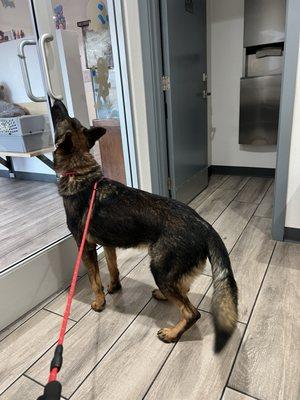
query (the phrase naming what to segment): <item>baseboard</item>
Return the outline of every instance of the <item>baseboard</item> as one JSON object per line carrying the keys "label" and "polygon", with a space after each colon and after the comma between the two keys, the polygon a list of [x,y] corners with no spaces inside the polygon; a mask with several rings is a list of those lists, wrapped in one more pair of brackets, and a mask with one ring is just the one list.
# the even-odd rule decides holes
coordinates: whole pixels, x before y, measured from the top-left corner
{"label": "baseboard", "polygon": [[252,167],[230,166],[215,165],[211,165],[208,169],[209,175],[213,174],[234,175],[252,176],[265,177],[274,177],[275,175],[275,168],[266,168]]}
{"label": "baseboard", "polygon": [[0,177],[10,178],[9,177],[9,172],[6,170],[0,170]]}
{"label": "baseboard", "polygon": [[[16,179],[25,180],[37,181],[53,183],[57,182],[57,180],[56,175],[48,174],[37,173],[31,172],[15,171],[15,175]],[[4,177],[9,178],[9,172],[5,170],[0,170],[0,177]]]}
{"label": "baseboard", "polygon": [[296,242],[300,242],[300,229],[296,228],[285,227],[284,232],[284,240],[287,241]]}

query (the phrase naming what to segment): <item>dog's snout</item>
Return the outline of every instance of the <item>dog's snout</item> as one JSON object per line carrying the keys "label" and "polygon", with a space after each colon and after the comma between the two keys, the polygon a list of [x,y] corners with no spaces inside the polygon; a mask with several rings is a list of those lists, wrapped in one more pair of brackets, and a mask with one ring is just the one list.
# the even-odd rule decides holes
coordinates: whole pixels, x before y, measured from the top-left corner
{"label": "dog's snout", "polygon": [[69,117],[68,112],[63,102],[59,100],[55,100],[55,101],[52,107],[51,108],[51,113],[54,125],[56,128],[57,123],[61,121],[62,121],[68,117]]}

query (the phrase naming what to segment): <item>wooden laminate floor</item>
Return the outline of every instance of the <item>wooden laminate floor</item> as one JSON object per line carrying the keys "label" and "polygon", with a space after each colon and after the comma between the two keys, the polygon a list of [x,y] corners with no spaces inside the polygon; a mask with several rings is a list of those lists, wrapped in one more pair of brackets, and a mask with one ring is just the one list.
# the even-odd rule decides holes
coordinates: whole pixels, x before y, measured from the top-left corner
{"label": "wooden laminate floor", "polygon": [[[213,353],[214,335],[210,310],[210,302],[212,294],[210,265],[195,281],[189,294],[191,301],[201,310],[202,318],[175,344],[165,344],[157,339],[156,333],[159,328],[175,322],[178,316],[175,308],[166,302],[158,302],[150,296],[155,285],[149,269],[149,259],[144,251],[131,249],[117,252],[123,287],[122,291],[113,295],[107,295],[107,307],[102,313],[95,313],[90,308],[91,294],[87,277],[82,277],[79,281],[65,341],[64,364],[59,376],[63,386],[63,398],[75,400],[104,400],[108,399],[131,400],[197,400],[299,400],[300,387],[300,245],[288,243],[277,243],[271,239],[270,231],[271,223],[273,181],[266,178],[213,175],[207,188],[190,204],[218,230],[230,252],[233,267],[239,288],[239,319],[238,328],[226,348],[218,356]],[[47,376],[66,296],[65,291],[46,301],[30,313],[0,334],[0,399],[27,400],[37,398],[42,392]],[[105,285],[109,282],[104,259],[100,263],[100,272]]]}
{"label": "wooden laminate floor", "polygon": [[61,198],[58,194],[56,184],[32,181],[17,180],[0,177],[0,184],[0,272],[52,243],[69,234],[65,221],[65,215]]}

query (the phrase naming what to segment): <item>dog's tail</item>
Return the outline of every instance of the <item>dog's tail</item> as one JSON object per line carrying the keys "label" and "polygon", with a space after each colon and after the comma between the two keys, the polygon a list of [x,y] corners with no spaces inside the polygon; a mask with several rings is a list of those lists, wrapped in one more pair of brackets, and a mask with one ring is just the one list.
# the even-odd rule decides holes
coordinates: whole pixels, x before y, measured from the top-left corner
{"label": "dog's tail", "polygon": [[212,311],[216,336],[215,339],[215,352],[220,352],[226,344],[229,339],[236,328],[238,315],[237,307],[238,303],[238,289],[234,278],[228,253],[222,240],[218,234],[212,229],[209,236],[208,250],[209,258],[212,268],[213,281],[214,291],[212,299]]}

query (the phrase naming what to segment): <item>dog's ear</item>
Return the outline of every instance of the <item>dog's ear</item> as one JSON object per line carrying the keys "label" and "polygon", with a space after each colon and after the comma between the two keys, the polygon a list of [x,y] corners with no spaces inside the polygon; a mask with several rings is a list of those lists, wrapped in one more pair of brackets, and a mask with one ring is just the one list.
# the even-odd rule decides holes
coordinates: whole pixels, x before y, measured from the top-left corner
{"label": "dog's ear", "polygon": [[88,140],[88,144],[90,149],[94,146],[96,141],[100,139],[106,132],[106,129],[102,127],[92,127],[89,129],[85,129],[84,132],[85,135]]}

